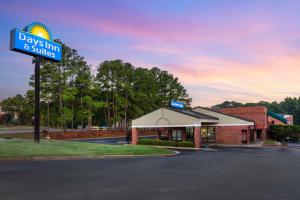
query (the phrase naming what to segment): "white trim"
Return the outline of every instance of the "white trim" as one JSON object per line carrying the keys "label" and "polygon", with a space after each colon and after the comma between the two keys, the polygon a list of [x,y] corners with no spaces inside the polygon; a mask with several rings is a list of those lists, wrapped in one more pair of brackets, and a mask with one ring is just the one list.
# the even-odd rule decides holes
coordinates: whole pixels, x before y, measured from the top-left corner
{"label": "white trim", "polygon": [[[133,128],[160,128],[177,127],[202,127],[201,123],[195,123],[195,124],[179,125],[153,125],[137,126],[130,126]],[[206,124],[202,126],[252,126],[254,125],[254,123],[250,123],[248,124],[212,124],[206,125]]]}
{"label": "white trim", "polygon": [[130,126],[133,128],[161,128],[176,127],[201,127],[201,124],[189,124],[187,125],[148,125],[142,126],[144,125],[140,126]]}
{"label": "white trim", "polygon": [[[159,119],[162,118],[168,119],[165,116],[165,114],[166,110],[183,116],[185,117],[194,118],[194,120],[198,120],[205,123],[216,123],[220,120],[218,119],[202,119],[202,118],[200,119],[194,116],[187,114],[175,111],[171,109],[165,108],[160,108],[158,109],[153,111],[147,114],[143,115],[140,117],[133,120],[132,119],[132,124],[133,124],[137,123],[134,121],[138,120],[142,119],[142,118],[154,113],[155,112],[159,110],[161,110],[161,114],[159,118]],[[152,126],[145,125],[146,128],[147,127],[156,127],[158,126],[150,125]],[[139,127],[138,125],[135,127]],[[143,127],[144,125],[140,126]],[[187,126],[189,126],[188,124]]]}
{"label": "white trim", "polygon": [[213,123],[214,122],[216,123],[220,120],[210,119],[201,119],[200,121],[203,123]]}
{"label": "white trim", "polygon": [[214,124],[209,126],[253,126],[254,124],[255,123],[249,124],[251,123],[247,124]]}

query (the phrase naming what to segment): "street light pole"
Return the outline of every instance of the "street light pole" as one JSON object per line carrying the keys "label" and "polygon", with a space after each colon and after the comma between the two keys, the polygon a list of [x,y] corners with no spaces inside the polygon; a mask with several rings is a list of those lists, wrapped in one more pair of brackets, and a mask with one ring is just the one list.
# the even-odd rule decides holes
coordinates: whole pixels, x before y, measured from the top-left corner
{"label": "street light pole", "polygon": [[40,56],[36,56],[35,59],[35,106],[34,123],[34,141],[37,143],[41,142],[40,141],[40,68],[41,58]]}

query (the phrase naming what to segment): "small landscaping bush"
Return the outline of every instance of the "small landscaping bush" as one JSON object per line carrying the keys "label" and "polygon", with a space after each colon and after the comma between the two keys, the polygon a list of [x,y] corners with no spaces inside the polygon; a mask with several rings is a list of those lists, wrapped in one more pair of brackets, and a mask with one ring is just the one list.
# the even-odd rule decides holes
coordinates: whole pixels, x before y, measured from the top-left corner
{"label": "small landscaping bush", "polygon": [[270,128],[270,134],[271,138],[275,140],[280,142],[284,142],[289,141],[298,142],[300,137],[300,126],[298,125],[271,125]]}
{"label": "small landscaping bush", "polygon": [[164,146],[176,146],[176,142],[174,141],[156,140],[158,139],[143,139],[139,141],[138,144],[145,145],[149,145]]}
{"label": "small landscaping bush", "polygon": [[177,147],[189,147],[193,148],[194,147],[194,143],[193,142],[185,141],[181,141],[183,142],[178,142],[177,145]]}
{"label": "small landscaping bush", "polygon": [[138,144],[143,145],[150,145],[161,146],[165,146],[182,147],[189,147],[193,148],[194,146],[193,142],[185,141],[169,141],[154,139],[143,139],[139,141]]}

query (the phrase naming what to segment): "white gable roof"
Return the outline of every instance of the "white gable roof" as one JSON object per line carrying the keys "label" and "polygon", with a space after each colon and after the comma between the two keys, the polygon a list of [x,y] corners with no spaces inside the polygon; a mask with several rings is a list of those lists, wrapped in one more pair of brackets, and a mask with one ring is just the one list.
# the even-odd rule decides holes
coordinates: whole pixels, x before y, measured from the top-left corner
{"label": "white gable roof", "polygon": [[[201,126],[202,121],[203,122],[208,123],[217,123],[218,119],[214,117],[208,116],[206,116],[202,114],[198,114],[195,112],[191,111],[187,112],[178,110],[165,108],[161,108],[138,118],[132,121],[132,127],[142,128],[159,127],[182,127],[197,126]],[[189,112],[190,112],[195,115],[190,115]]]}
{"label": "white gable roof", "polygon": [[208,115],[219,118],[219,122],[218,122],[217,126],[234,126],[245,125],[249,126],[250,125],[254,125],[254,122],[244,119],[243,119],[229,115],[221,113],[222,112],[217,112],[212,110],[200,107],[196,107],[198,108],[193,109],[193,111]]}

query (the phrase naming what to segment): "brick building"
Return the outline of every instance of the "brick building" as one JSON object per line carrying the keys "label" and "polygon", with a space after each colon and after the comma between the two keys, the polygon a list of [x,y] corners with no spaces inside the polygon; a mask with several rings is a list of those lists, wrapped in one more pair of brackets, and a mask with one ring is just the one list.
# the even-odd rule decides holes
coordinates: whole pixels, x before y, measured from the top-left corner
{"label": "brick building", "polygon": [[[255,123],[253,120],[245,118],[238,116],[227,114],[213,110],[201,107],[196,108],[192,110],[194,111],[216,117],[219,119],[218,123],[214,125],[215,129],[215,143],[218,144],[240,144],[244,143],[245,144],[253,142],[256,140],[255,133],[254,134],[255,127]],[[253,124],[251,125],[244,125],[244,122],[248,122]]]}
{"label": "brick building", "polygon": [[188,110],[169,108],[161,108],[138,118],[132,121],[132,144],[137,144],[139,132],[145,131],[145,129],[156,129],[158,134],[158,138],[163,138],[169,140],[182,141],[189,140],[194,142],[196,148],[200,148],[200,145],[209,144],[234,144],[251,143],[251,133],[253,133],[255,123],[253,121],[210,110],[205,108],[199,107],[193,110]]}
{"label": "brick building", "polygon": [[291,115],[287,115],[288,120],[280,114],[278,114],[268,111],[266,107],[262,106],[254,106],[250,107],[242,107],[228,108],[224,108],[218,109],[218,111],[223,113],[233,115],[231,116],[241,117],[245,119],[251,120],[255,122],[255,139],[262,140],[266,139],[268,136],[268,131],[271,124],[282,124],[280,125],[288,124],[292,124],[292,117]]}
{"label": "brick building", "polygon": [[291,116],[286,118],[282,115],[270,112],[263,106],[255,106],[253,107],[247,107],[225,108],[215,110],[199,107],[192,110],[188,110],[171,108],[161,108],[136,119],[132,121],[132,144],[138,144],[138,134],[147,130],[147,129],[156,130],[159,139],[163,139],[179,141],[184,141],[189,140],[194,142],[197,149],[200,145],[209,144],[245,144],[254,142],[258,140],[263,140],[267,138],[268,129],[271,124],[288,124],[293,122]]}

